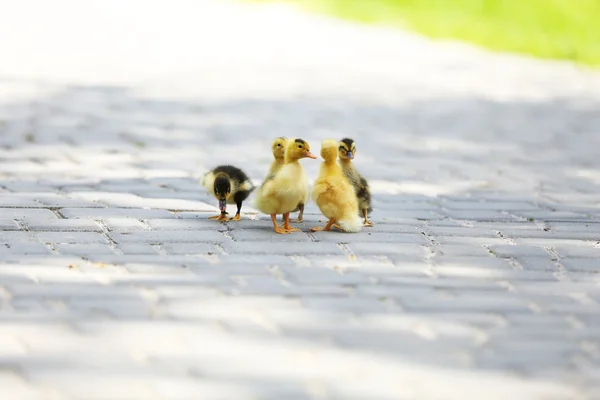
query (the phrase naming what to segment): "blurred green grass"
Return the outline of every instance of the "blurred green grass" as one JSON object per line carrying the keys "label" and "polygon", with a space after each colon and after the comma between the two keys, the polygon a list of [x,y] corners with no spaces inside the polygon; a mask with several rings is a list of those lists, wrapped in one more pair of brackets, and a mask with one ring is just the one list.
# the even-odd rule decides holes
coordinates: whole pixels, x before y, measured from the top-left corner
{"label": "blurred green grass", "polygon": [[[367,23],[397,26],[434,38],[445,38],[456,39],[475,44],[494,50],[518,53],[549,59],[567,60],[590,66],[600,67],[600,0],[301,0],[289,1],[285,3],[291,3],[312,11],[338,16],[346,19]],[[252,0],[262,2],[275,0]]]}

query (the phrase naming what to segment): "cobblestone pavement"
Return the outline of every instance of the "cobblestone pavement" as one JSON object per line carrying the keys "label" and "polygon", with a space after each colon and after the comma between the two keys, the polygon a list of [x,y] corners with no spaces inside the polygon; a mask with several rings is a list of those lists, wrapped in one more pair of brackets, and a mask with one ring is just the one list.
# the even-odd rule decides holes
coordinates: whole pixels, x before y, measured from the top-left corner
{"label": "cobblestone pavement", "polygon": [[[38,2],[23,0],[0,17],[3,57],[0,69],[0,389],[1,399],[230,399],[317,400],[458,399],[600,399],[600,159],[600,75],[566,65],[488,53],[455,43],[435,43],[409,34],[302,15],[278,6],[265,7],[203,1],[123,2]],[[358,234],[307,232],[320,218],[314,203],[308,206],[302,233],[274,236],[269,221],[245,204],[242,222],[221,225],[205,218],[218,209],[196,181],[208,168],[222,162],[235,162],[259,182],[270,163],[270,139],[280,135],[305,137],[318,151],[321,138],[351,136],[358,142],[356,165],[371,181],[374,194],[374,227]],[[319,161],[304,160],[310,180],[316,176]]]}

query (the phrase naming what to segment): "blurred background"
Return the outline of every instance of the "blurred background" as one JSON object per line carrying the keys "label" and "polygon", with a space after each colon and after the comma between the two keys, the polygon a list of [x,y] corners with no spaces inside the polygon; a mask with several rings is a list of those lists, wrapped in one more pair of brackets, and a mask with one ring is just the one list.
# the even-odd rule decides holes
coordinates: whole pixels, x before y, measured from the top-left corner
{"label": "blurred background", "polygon": [[[314,12],[318,12],[368,24],[376,24],[407,29],[434,38],[461,40],[495,50],[513,52],[548,59],[567,60],[590,66],[600,66],[600,45],[598,40],[600,29],[595,21],[600,12],[600,2],[593,0],[532,0],[526,1],[510,0],[352,0],[280,0]],[[257,2],[271,2],[274,0],[250,0]]]}

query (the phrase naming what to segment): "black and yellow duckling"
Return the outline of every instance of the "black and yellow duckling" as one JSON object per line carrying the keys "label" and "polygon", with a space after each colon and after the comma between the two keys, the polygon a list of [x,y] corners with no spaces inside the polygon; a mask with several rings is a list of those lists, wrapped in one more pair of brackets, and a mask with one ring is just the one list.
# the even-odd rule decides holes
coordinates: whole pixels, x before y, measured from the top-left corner
{"label": "black and yellow duckling", "polygon": [[[288,139],[285,137],[279,137],[274,139],[272,143],[272,151],[274,159],[271,164],[265,180],[271,179],[281,168],[284,164],[285,156],[285,151],[287,144]],[[305,204],[308,200],[308,191],[306,198],[302,200],[292,212],[300,211],[296,220],[291,220],[291,222],[299,223],[303,222],[303,215]]]}
{"label": "black and yellow duckling", "polygon": [[[209,219],[215,219],[219,221],[239,221],[241,218],[240,214],[243,201],[246,200],[255,187],[247,175],[239,168],[229,165],[221,165],[206,173],[203,177],[201,183],[209,193],[212,193],[219,202],[220,215],[209,217]],[[233,218],[228,218],[226,208],[228,204],[236,204],[237,208],[237,212]]]}
{"label": "black and yellow duckling", "polygon": [[354,140],[349,138],[344,138],[339,142],[338,154],[340,162],[340,165],[345,175],[354,187],[358,202],[358,211],[360,216],[364,218],[363,225],[366,227],[372,227],[373,223],[368,218],[368,214],[372,212],[371,199],[371,192],[367,181],[358,171],[352,162],[356,153],[356,148]]}

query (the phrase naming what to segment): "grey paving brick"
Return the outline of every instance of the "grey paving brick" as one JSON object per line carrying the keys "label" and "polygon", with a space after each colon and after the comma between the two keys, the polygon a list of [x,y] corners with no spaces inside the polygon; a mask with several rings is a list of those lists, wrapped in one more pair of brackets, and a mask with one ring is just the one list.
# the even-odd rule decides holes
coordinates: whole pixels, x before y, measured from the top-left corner
{"label": "grey paving brick", "polygon": [[148,230],[147,226],[140,221],[136,219],[131,218],[113,217],[115,218],[105,218],[101,220],[106,226],[109,231],[124,232],[140,231],[144,231]]}
{"label": "grey paving brick", "polygon": [[32,242],[36,241],[33,234],[29,232],[19,231],[0,231],[0,243],[15,243]]}
{"label": "grey paving brick", "polygon": [[11,219],[30,220],[35,221],[39,220],[58,219],[55,213],[50,210],[45,209],[23,208],[0,208],[0,218],[5,219]]}
{"label": "grey paving brick", "polygon": [[147,243],[122,243],[118,245],[119,250],[124,254],[128,255],[143,254],[149,255],[154,254],[159,254],[157,249],[151,245]]}
{"label": "grey paving brick", "polygon": [[483,211],[475,210],[460,211],[458,210],[444,210],[444,216],[455,219],[461,220],[484,221],[513,221],[517,219],[513,216],[501,212],[496,210],[481,210]]}
{"label": "grey paving brick", "polygon": [[363,232],[365,231],[354,234],[344,235],[341,239],[339,234],[330,232],[316,232],[312,235],[319,241],[330,242],[339,242],[342,238],[344,242],[351,243],[368,243],[372,242],[377,243],[407,243],[425,245],[429,244],[429,242],[422,234],[415,232],[411,234],[397,233],[393,232],[387,233]]}
{"label": "grey paving brick", "polygon": [[75,219],[71,220],[65,219],[59,219],[57,220],[27,221],[25,224],[28,229],[32,231],[43,231],[74,232],[78,231],[101,232],[101,229],[95,221],[83,219]]}
{"label": "grey paving brick", "polygon": [[498,228],[497,226],[488,228],[469,227],[459,226],[428,226],[423,228],[426,233],[431,236],[435,237],[446,236],[471,237],[475,236],[478,237],[482,237],[497,238],[500,236],[493,230]]}
{"label": "grey paving brick", "polygon": [[171,243],[163,245],[163,249],[169,254],[212,254],[216,254],[220,253],[218,249],[215,245],[208,243]]}
{"label": "grey paving brick", "polygon": [[531,271],[559,271],[555,261],[547,258],[521,256],[523,257],[519,257],[515,260],[524,270]]}
{"label": "grey paving brick", "polygon": [[586,246],[558,246],[554,247],[554,251],[559,254],[559,256],[567,258],[591,258],[595,259],[600,260],[600,247],[593,247],[590,245]]}
{"label": "grey paving brick", "polygon": [[20,227],[14,219],[6,218],[4,219],[0,219],[0,230],[3,231],[5,230],[10,231],[18,230],[22,229]]}
{"label": "grey paving brick", "polygon": [[490,250],[480,245],[475,244],[471,245],[463,245],[443,244],[435,247],[437,253],[442,256],[467,256],[482,257],[490,255]]}
{"label": "grey paving brick", "polygon": [[399,255],[424,256],[432,253],[427,247],[418,244],[392,243],[369,243],[367,242],[363,243],[357,242],[359,243],[351,243],[347,245],[355,255]]}
{"label": "grey paving brick", "polygon": [[[316,242],[287,242],[280,245],[257,245],[251,242],[240,242],[226,241],[221,244],[227,253],[236,254],[251,254],[274,255],[302,255],[306,254],[329,255],[335,255],[344,254],[344,251],[336,243]],[[302,233],[294,232],[298,235],[302,235]]]}
{"label": "grey paving brick", "polygon": [[136,231],[134,232],[111,232],[110,235],[113,240],[117,243],[149,243],[156,244],[176,242],[187,243],[206,242],[217,243],[224,242],[228,240],[224,235],[217,231]]}
{"label": "grey paving brick", "polygon": [[550,253],[541,247],[526,246],[496,245],[491,245],[490,248],[494,254],[499,257],[506,258],[512,258],[521,256],[526,257],[533,257],[550,258]]}
{"label": "grey paving brick", "polygon": [[226,224],[221,224],[213,220],[203,219],[194,220],[186,219],[150,219],[145,222],[150,226],[152,230],[226,230],[227,228]]}
{"label": "grey paving brick", "polygon": [[11,258],[11,256],[36,255],[45,255],[50,254],[50,250],[47,247],[40,243],[30,242],[19,242],[15,243],[8,243],[0,244],[0,258],[6,260]]}
{"label": "grey paving brick", "polygon": [[594,258],[566,258],[560,260],[560,264],[568,271],[576,271],[591,272],[596,273],[600,272],[600,259]]}
{"label": "grey paving brick", "polygon": [[[237,241],[244,242],[263,242],[280,243],[278,244],[289,242],[309,242],[314,241],[308,235],[303,232],[296,232],[296,234],[284,235],[274,235],[272,230],[263,229],[241,228],[237,228],[230,232],[231,236]],[[339,242],[340,236],[336,235]]]}
{"label": "grey paving brick", "polygon": [[538,206],[529,202],[511,201],[503,202],[481,201],[447,201],[442,203],[443,207],[451,210],[480,211],[516,211],[539,210]]}
{"label": "grey paving brick", "polygon": [[508,260],[494,257],[490,254],[486,256],[450,256],[436,257],[431,260],[434,265],[441,267],[456,267],[458,268],[463,267],[468,268],[493,269],[508,270],[513,269],[509,263]]}
{"label": "grey paving brick", "polygon": [[217,265],[229,268],[240,265],[245,266],[293,266],[297,264],[287,255],[269,254],[268,258],[260,254],[227,254],[218,256]]}
{"label": "grey paving brick", "polygon": [[163,218],[175,218],[175,215],[166,210],[133,208],[64,208],[59,212],[66,218],[102,219],[107,218],[129,218],[140,219]]}
{"label": "grey paving brick", "polygon": [[86,256],[92,254],[108,254],[112,255],[116,253],[111,247],[105,244],[95,243],[86,244],[82,243],[68,243],[64,244],[59,244],[55,246],[56,251],[64,255],[69,255]]}
{"label": "grey paving brick", "polygon": [[69,244],[94,243],[109,243],[109,241],[99,233],[91,232],[37,232],[36,236],[42,243],[65,243]]}

